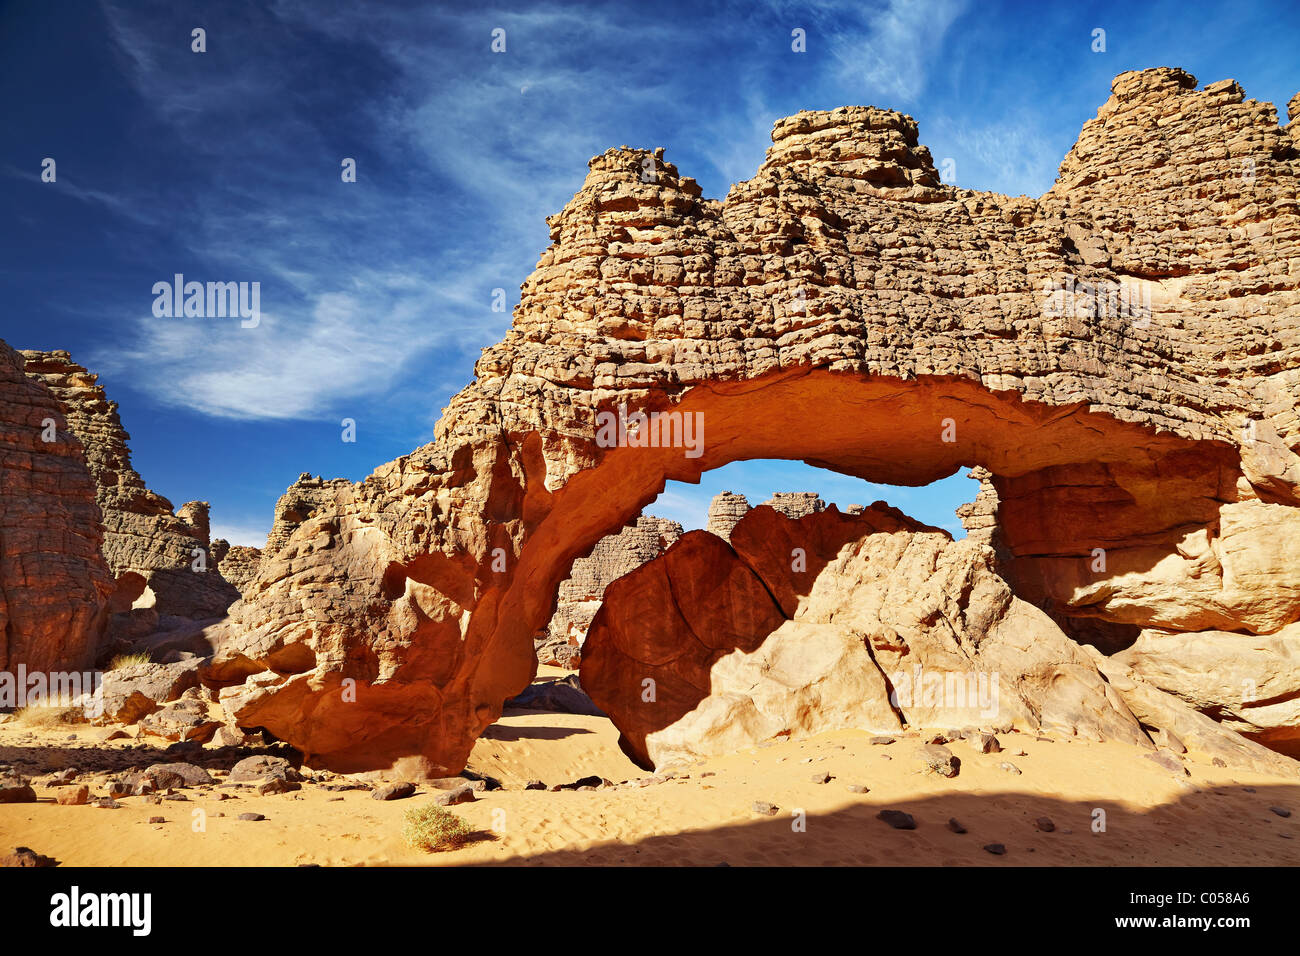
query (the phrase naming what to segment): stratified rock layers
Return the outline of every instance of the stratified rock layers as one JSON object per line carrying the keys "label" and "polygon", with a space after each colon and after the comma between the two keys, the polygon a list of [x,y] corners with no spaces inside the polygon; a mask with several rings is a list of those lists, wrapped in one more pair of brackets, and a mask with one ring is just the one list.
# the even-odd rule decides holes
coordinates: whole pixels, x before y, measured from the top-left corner
{"label": "stratified rock layers", "polygon": [[67,351],[24,351],[26,374],[44,384],[57,400],[68,427],[84,447],[86,464],[94,480],[96,498],[104,519],[103,555],[117,582],[113,611],[126,611],[134,604],[146,603],[160,615],[202,618],[222,615],[239,593],[220,576],[209,552],[208,503],[188,502],[174,513],[171,501],[149,490],[132,466],[125,431],[120,420],[117,403],[108,400],[94,373],[73,362]]}
{"label": "stratified rock layers", "polygon": [[[233,608],[220,663],[256,675],[241,692],[238,719],[295,743],[321,762],[362,767],[413,751],[452,771],[535,669],[532,639],[550,617],[571,561],[637,516],[670,479],[693,481],[705,470],[748,458],[795,458],[877,482],[922,485],[967,466],[985,469],[995,498],[1002,573],[1016,596],[1061,621],[1088,619],[1100,642],[1143,628],[1270,634],[1300,619],[1294,568],[1275,565],[1264,529],[1290,524],[1300,503],[1300,222],[1296,131],[1229,81],[1199,91],[1182,70],[1124,73],[1063,163],[1057,185],[1038,200],[975,192],[942,184],[909,116],[869,107],[801,114],[777,122],[765,164],[721,202],[701,198],[699,187],[656,152],[619,148],[592,159],[584,186],[550,222],[552,243],[524,285],[511,332],[478,360],[476,381],[451,400],[433,442],[354,485],[331,487],[311,518],[297,525]],[[690,417],[702,442],[692,450],[640,429],[617,448],[598,440],[599,416],[620,407]]]}
{"label": "stratified rock layers", "polygon": [[712,499],[708,512],[705,530],[728,541],[732,529],[750,509],[748,499],[743,495],[724,490]]}
{"label": "stratified rock layers", "polygon": [[0,473],[4,478],[0,496],[0,671],[17,671],[20,665],[33,672],[80,670],[92,665],[105,625],[112,580],[100,552],[102,529],[93,480],[84,460],[81,443],[69,428],[59,404],[47,388],[25,377],[22,356],[0,341]]}
{"label": "stratified rock layers", "polygon": [[211,542],[211,553],[221,575],[241,593],[256,577],[262,556],[262,549],[245,546],[231,546],[227,540],[218,538]]}
{"label": "stratified rock layers", "polygon": [[658,556],[682,534],[682,526],[674,521],[643,515],[633,524],[600,540],[589,555],[574,561],[569,577],[559,586],[556,610],[544,635],[535,640],[539,663],[575,668],[580,661],[580,648],[607,586],[615,580]]}

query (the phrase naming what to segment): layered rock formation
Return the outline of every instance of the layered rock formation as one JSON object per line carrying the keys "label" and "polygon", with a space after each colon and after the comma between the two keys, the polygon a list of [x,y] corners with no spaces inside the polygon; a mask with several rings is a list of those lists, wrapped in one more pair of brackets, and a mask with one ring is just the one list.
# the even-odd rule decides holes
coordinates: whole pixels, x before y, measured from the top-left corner
{"label": "layered rock formation", "polygon": [[[592,160],[582,189],[550,222],[552,243],[525,284],[510,333],[478,360],[476,380],[449,403],[432,444],[380,468],[361,484],[334,487],[262,567],[233,613],[221,659],[231,674],[259,672],[242,690],[237,713],[333,765],[368,765],[414,751],[454,773],[504,700],[523,688],[536,668],[532,638],[553,614],[556,590],[573,560],[638,515],[670,479],[687,481],[736,459],[796,458],[875,482],[920,485],[977,465],[991,476],[1005,578],[1017,596],[1061,621],[1086,621],[1098,644],[1122,645],[1136,628],[1161,628],[1215,644],[1221,632],[1273,634],[1299,619],[1294,567],[1279,565],[1270,529],[1289,527],[1300,501],[1300,221],[1296,129],[1228,81],[1201,90],[1179,69],[1123,73],[1062,164],[1058,183],[1040,199],[975,192],[942,184],[911,117],[867,106],[800,114],[777,122],[765,163],[722,201],[709,200],[657,150],[612,149]],[[622,408],[662,417],[612,443],[603,425]],[[692,423],[703,444],[684,449],[665,423]]]}
{"label": "layered rock formation", "polygon": [[208,503],[190,501],[174,511],[170,501],[148,489],[132,465],[127,443],[130,438],[122,426],[116,402],[108,400],[95,375],[72,361],[67,351],[24,351],[26,375],[42,383],[54,395],[71,431],[84,447],[85,460],[96,487],[96,499],[103,517],[103,555],[116,580],[112,610],[152,609],[154,625],[165,615],[196,619],[221,616],[239,594],[219,573],[210,555]]}
{"label": "layered rock formation", "polygon": [[288,542],[297,528],[319,511],[327,511],[332,507],[339,492],[351,489],[352,483],[344,479],[326,479],[303,472],[277,501],[274,513],[272,529],[268,534],[266,546],[261,552],[262,556],[270,556],[279,552]]}
{"label": "layered rock formation", "polygon": [[0,511],[0,671],[16,672],[20,665],[31,671],[83,670],[93,663],[106,623],[112,578],[100,552],[102,530],[95,483],[85,463],[82,446],[51,391],[25,375],[23,357],[0,340]]}
{"label": "layered rock formation", "polygon": [[211,542],[211,554],[222,577],[241,592],[256,576],[262,557],[262,549],[245,546],[232,546],[225,539],[217,538]]}
{"label": "layered rock formation", "polygon": [[800,518],[806,515],[820,512],[826,510],[826,503],[814,492],[778,492],[762,504],[789,518]]}
{"label": "layered rock formation", "polygon": [[747,498],[743,495],[724,490],[712,499],[707,514],[705,530],[725,540],[729,540],[731,530],[748,511],[750,507]]}
{"label": "layered rock formation", "polygon": [[580,650],[592,619],[600,605],[603,593],[610,583],[663,553],[682,533],[682,526],[676,522],[643,514],[631,525],[600,540],[589,555],[575,561],[568,577],[560,586],[557,596],[557,608],[544,634],[534,639],[539,663],[574,668],[580,664]]}

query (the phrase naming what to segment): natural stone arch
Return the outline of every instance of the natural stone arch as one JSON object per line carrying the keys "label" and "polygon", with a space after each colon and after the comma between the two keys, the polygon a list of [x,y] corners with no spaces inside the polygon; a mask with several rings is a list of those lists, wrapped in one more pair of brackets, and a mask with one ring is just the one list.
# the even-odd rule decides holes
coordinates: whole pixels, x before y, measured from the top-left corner
{"label": "natural stone arch", "polygon": [[[242,723],[264,726],[328,764],[361,767],[417,751],[442,770],[458,770],[477,736],[534,674],[531,636],[548,618],[570,561],[632,518],[671,480],[746,457],[796,457],[875,481],[919,485],[975,464],[991,471],[1003,502],[1000,527],[1016,579],[1041,601],[1059,601],[1060,565],[1109,546],[1133,552],[1125,574],[1168,560],[1209,568],[1205,553],[1185,548],[1189,534],[1210,542],[1225,507],[1269,508],[1268,521],[1293,520],[1299,500],[1300,312],[1295,124],[1280,130],[1274,111],[1225,82],[1200,91],[1182,70],[1125,73],[1062,165],[1059,183],[1041,199],[1011,198],[943,186],[909,116],[861,106],[779,120],[765,164],[718,203],[655,152],[617,148],[593,159],[585,185],[550,223],[552,243],[527,281],[506,341],[483,352],[474,382],[450,402],[433,443],[381,468],[359,485],[332,485],[236,603],[212,677],[233,684],[222,695]],[[600,448],[596,415],[619,406],[705,415],[705,454],[692,460],[679,449]],[[1110,290],[1127,283],[1152,302],[1148,322],[1093,309],[1045,309],[1042,288],[1066,276]],[[1237,626],[1271,628],[1297,608],[1286,581],[1274,582],[1271,617]],[[956,423],[956,442],[941,441],[944,418]],[[1108,615],[1103,594],[1086,613]]]}

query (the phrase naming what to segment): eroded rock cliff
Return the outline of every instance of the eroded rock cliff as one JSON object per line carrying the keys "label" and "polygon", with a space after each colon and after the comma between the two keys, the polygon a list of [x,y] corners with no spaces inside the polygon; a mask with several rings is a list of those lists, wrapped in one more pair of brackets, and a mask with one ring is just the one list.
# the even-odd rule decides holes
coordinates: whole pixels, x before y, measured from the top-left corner
{"label": "eroded rock cliff", "polygon": [[51,390],[25,376],[23,356],[0,341],[0,506],[0,671],[59,671],[82,670],[92,665],[106,625],[112,578],[100,552],[103,531],[94,480],[86,464],[82,446]]}
{"label": "eroded rock cliff", "polygon": [[170,501],[148,489],[130,462],[129,436],[121,424],[117,403],[108,399],[96,375],[72,361],[67,351],[22,351],[27,376],[42,382],[56,399],[70,429],[83,446],[86,464],[95,483],[95,495],[104,521],[102,553],[116,581],[112,610],[125,613],[133,607],[152,610],[154,625],[165,615],[199,620],[222,615],[239,594],[219,573],[210,553],[208,502],[189,502],[174,510]]}
{"label": "eroded rock cliff", "polygon": [[[536,668],[532,639],[554,612],[556,591],[574,559],[637,516],[665,485],[741,459],[797,458],[876,482],[922,485],[965,467],[982,467],[995,498],[1002,573],[1017,598],[1061,622],[1084,621],[1097,643],[1118,647],[1144,627],[1187,633],[1274,633],[1300,619],[1295,569],[1268,539],[1293,522],[1300,500],[1300,221],[1296,129],[1227,80],[1202,90],[1180,69],[1123,73],[1062,164],[1058,183],[1040,199],[977,192],[942,184],[912,117],[866,106],[803,113],[777,122],[765,163],[718,202],[655,151],[615,148],[593,159],[579,192],[550,222],[552,242],[525,283],[510,332],[478,360],[475,381],[450,401],[431,444],[376,470],[364,483],[332,485],[259,571],[233,610],[221,656],[229,674],[256,674],[239,693],[238,720],[268,729],[328,764],[365,767],[410,752],[454,772],[505,699],[523,688]],[[684,448],[651,426],[610,445],[599,429],[619,411],[670,413],[699,440]]]}

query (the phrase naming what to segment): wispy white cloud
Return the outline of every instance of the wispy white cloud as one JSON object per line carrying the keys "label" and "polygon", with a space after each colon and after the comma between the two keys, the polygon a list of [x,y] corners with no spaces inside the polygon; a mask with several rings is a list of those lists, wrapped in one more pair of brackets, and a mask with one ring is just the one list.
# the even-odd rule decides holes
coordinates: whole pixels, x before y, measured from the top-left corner
{"label": "wispy white cloud", "polygon": [[220,538],[228,541],[231,545],[261,548],[265,547],[269,526],[251,525],[238,525],[215,522],[210,526],[210,535],[213,540]]}
{"label": "wispy white cloud", "polygon": [[[955,184],[962,187],[993,191],[1013,195],[1039,196],[1052,186],[1062,157],[1057,147],[1037,131],[1038,125],[1029,117],[1003,119],[982,125],[965,120],[956,123],[941,120],[931,125],[932,135],[942,138],[951,152],[955,167]],[[941,165],[944,159],[936,155],[936,165]]]}
{"label": "wispy white cloud", "polygon": [[940,54],[947,31],[968,5],[967,0],[889,0],[883,3],[870,4],[852,0],[824,0],[810,5],[818,35],[810,37],[810,43],[824,36],[837,66],[839,79],[845,88],[862,90],[864,94],[884,98],[875,105],[893,106],[895,101],[908,104],[924,93],[934,61]]}
{"label": "wispy white cloud", "polygon": [[[626,50],[631,62],[646,44],[698,45],[682,55],[707,54],[709,36],[599,8],[548,7],[529,13],[345,7],[328,10],[285,0],[263,13],[275,26],[312,32],[328,41],[369,50],[385,84],[364,110],[368,149],[383,145],[384,177],[362,163],[359,185],[343,186],[334,166],[308,176],[300,167],[303,157],[333,157],[340,147],[317,109],[295,108],[293,78],[307,67],[278,55],[253,25],[238,36],[211,30],[208,45],[246,45],[258,55],[242,57],[237,71],[201,70],[188,48],[188,30],[162,29],[149,15],[105,1],[112,37],[141,98],[193,155],[225,157],[236,149],[242,161],[214,163],[223,175],[186,198],[170,227],[187,252],[210,272],[200,280],[263,282],[263,317],[257,330],[193,319],[156,319],[145,310],[150,300],[122,306],[124,336],[91,357],[106,371],[122,372],[159,401],[216,416],[243,419],[324,419],[357,402],[411,394],[438,354],[464,356],[500,337],[510,317],[490,311],[492,289],[504,288],[510,301],[546,241],[545,217],[559,210],[581,185],[587,159],[606,148],[623,119],[692,99],[691,77],[630,62],[623,82],[612,82],[608,69],[593,69],[574,51],[595,36],[605,50]],[[962,4],[957,0],[917,4],[895,1],[863,11],[846,2],[816,3],[812,13],[832,53],[829,68],[884,95],[921,90],[929,61]],[[774,113],[755,74],[741,100],[692,109],[707,122],[694,147],[731,183],[750,177],[761,161]],[[430,55],[429,44],[411,38],[457,37],[461,57],[473,57],[463,38],[481,35],[483,62],[471,70]],[[491,54],[489,31],[498,24],[507,30],[509,54]],[[149,196],[125,196],[122,209],[150,208]],[[160,280],[182,269],[173,262],[159,262]]]}
{"label": "wispy white cloud", "polygon": [[[313,178],[296,166],[304,155],[333,155],[324,132],[275,95],[283,80],[276,58],[248,59],[239,75],[209,74],[199,83],[178,75],[174,35],[133,9],[106,5],[113,34],[139,93],[164,124],[196,155],[224,154],[239,146],[240,162],[219,164],[226,174],[193,192],[168,224],[186,260],[202,262],[206,274],[186,276],[201,281],[260,281],[263,315],[257,328],[244,329],[235,320],[153,317],[147,288],[136,303],[120,303],[122,335],[89,356],[99,370],[126,376],[161,403],[227,419],[325,419],[410,388],[416,367],[437,351],[449,356],[464,352],[468,342],[490,342],[504,331],[509,315],[491,312],[491,293],[520,268],[501,248],[468,250],[438,233],[435,197],[403,201],[401,184],[386,189],[363,179],[374,170],[361,165],[361,185],[342,183],[335,164]],[[271,135],[263,124],[221,121],[251,107],[275,117]],[[209,43],[257,43],[256,37],[212,33]],[[170,261],[157,263],[160,281],[184,269]],[[120,201],[125,210],[151,206],[146,196]]]}
{"label": "wispy white cloud", "polygon": [[[69,177],[65,167],[62,171],[55,162],[55,181],[43,184],[58,194],[67,196],[83,203],[99,206],[142,225],[153,226],[158,224],[158,219],[147,207],[129,201],[123,196],[81,185]],[[33,171],[19,169],[11,164],[5,164],[0,170],[0,174],[32,183],[43,183],[41,175]]]}
{"label": "wispy white cloud", "polygon": [[102,372],[128,374],[148,366],[147,384],[132,376],[161,402],[219,417],[243,419],[322,419],[337,413],[350,402],[382,395],[400,378],[411,357],[441,344],[452,344],[467,333],[483,336],[487,328],[470,329],[456,317],[459,282],[443,284],[421,276],[358,273],[299,304],[278,308],[263,295],[264,312],[257,327],[242,328],[238,319],[204,318],[158,318],[145,309],[133,320],[129,346],[105,346],[90,359]]}

